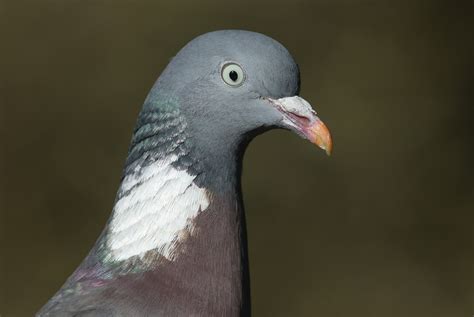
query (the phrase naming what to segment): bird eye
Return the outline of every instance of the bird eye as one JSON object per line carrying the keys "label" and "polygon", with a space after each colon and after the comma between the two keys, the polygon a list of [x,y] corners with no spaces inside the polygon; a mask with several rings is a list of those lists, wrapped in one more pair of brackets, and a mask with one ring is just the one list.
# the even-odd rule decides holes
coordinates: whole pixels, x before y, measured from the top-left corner
{"label": "bird eye", "polygon": [[241,67],[238,65],[234,63],[228,63],[223,66],[221,74],[222,78],[226,84],[236,87],[242,84],[244,80],[244,73]]}

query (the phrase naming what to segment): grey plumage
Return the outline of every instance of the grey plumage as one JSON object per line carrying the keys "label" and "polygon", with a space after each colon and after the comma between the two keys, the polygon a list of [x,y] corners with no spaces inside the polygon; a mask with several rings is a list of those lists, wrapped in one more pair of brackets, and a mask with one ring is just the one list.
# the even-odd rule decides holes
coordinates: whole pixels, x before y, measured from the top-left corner
{"label": "grey plumage", "polygon": [[[256,135],[272,128],[282,128],[291,130],[330,150],[325,128],[306,103],[296,96],[299,90],[299,69],[290,54],[281,44],[261,34],[246,31],[228,30],[205,34],[188,43],[171,61],[152,88],[140,112],[125,165],[121,184],[112,216],[91,252],[58,292],[39,312],[38,316],[233,316],[250,315],[250,297],[245,222],[240,185],[242,157],[248,142]],[[200,206],[196,214],[172,241],[172,253],[168,254],[158,247],[123,259],[112,252],[114,228],[111,223],[119,202],[139,196],[138,191],[148,180],[147,167],[161,166],[168,161],[170,172],[193,180],[191,184],[176,193],[169,212],[186,212],[175,206],[192,185],[197,194],[205,191],[210,203],[204,211]],[[241,84],[233,86],[223,79],[223,68],[233,62],[245,77]],[[132,212],[141,212],[132,206],[125,206]],[[179,177],[171,180],[179,185]],[[239,76],[234,72],[231,79]],[[167,193],[166,183],[162,189]],[[135,182],[128,185],[130,178]]]}

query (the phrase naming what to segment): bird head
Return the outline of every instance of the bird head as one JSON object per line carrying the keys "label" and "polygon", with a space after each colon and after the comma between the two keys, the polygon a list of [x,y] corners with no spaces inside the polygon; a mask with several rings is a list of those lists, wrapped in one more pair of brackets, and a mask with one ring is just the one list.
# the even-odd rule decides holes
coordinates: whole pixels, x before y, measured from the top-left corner
{"label": "bird head", "polygon": [[166,91],[177,98],[180,110],[186,118],[192,135],[197,139],[205,140],[206,145],[212,145],[209,149],[221,149],[241,143],[262,132],[275,128],[287,129],[312,142],[330,154],[332,147],[331,137],[329,131],[308,102],[298,95],[300,88],[300,75],[298,66],[292,56],[283,45],[267,36],[254,32],[235,30],[223,30],[201,35],[190,42],[173,58],[156,83],[149,96],[150,100]]}

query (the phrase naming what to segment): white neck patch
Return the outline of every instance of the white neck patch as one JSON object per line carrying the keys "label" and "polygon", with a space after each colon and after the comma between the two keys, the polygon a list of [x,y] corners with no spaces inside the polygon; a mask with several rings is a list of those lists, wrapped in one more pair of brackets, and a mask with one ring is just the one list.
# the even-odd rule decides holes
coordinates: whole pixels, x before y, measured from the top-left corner
{"label": "white neck patch", "polygon": [[178,157],[170,156],[165,159],[156,162],[144,168],[139,173],[126,176],[121,185],[121,191],[130,191],[117,201],[114,208],[107,240],[107,244],[115,260],[124,260],[134,256],[143,256],[147,251],[155,249],[162,255],[172,261],[178,240],[184,230],[192,231],[192,221],[198,214],[209,206],[209,200],[205,189],[199,187],[193,182],[195,177],[182,170],[178,170],[171,165]]}

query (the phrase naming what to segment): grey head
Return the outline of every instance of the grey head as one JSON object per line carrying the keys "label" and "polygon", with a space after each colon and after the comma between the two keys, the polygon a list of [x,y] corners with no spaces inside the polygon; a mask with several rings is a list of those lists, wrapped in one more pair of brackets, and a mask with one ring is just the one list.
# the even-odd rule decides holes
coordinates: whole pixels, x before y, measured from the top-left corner
{"label": "grey head", "polygon": [[331,150],[331,140],[328,130],[307,102],[298,96],[300,85],[299,69],[294,59],[283,45],[269,37],[258,33],[239,30],[224,30],[204,34],[189,42],[171,61],[155,84],[146,100],[144,109],[156,107],[163,103],[156,102],[165,96],[175,98],[181,114],[187,123],[188,134],[193,140],[193,145],[199,160],[206,165],[206,172],[226,162],[235,161],[235,157],[241,157],[246,144],[256,135],[273,128],[281,128],[291,130],[321,147],[329,154]]}

